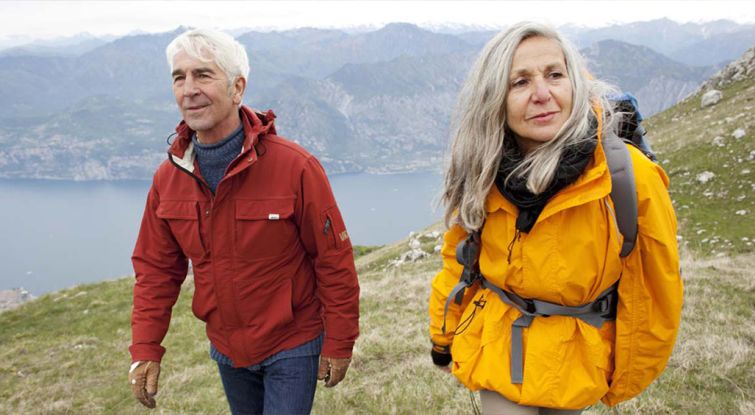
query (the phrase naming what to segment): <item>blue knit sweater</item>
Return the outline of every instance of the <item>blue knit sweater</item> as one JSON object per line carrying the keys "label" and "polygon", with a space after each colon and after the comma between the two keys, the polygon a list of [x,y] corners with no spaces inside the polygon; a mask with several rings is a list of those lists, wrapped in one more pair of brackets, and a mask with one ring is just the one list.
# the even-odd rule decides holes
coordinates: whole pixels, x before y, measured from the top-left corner
{"label": "blue knit sweater", "polygon": [[216,143],[210,144],[200,144],[195,133],[192,138],[197,160],[201,174],[210,187],[214,194],[218,184],[224,175],[226,170],[229,165],[241,152],[243,145],[244,137],[243,124],[228,136]]}

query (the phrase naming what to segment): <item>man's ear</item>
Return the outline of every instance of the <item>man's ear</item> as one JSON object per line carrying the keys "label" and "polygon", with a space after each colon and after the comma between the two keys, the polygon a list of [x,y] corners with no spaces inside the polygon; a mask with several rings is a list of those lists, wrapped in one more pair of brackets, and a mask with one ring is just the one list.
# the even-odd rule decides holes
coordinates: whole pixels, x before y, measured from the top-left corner
{"label": "man's ear", "polygon": [[246,86],[246,79],[242,77],[237,77],[232,87],[232,99],[234,104],[239,105],[241,102]]}

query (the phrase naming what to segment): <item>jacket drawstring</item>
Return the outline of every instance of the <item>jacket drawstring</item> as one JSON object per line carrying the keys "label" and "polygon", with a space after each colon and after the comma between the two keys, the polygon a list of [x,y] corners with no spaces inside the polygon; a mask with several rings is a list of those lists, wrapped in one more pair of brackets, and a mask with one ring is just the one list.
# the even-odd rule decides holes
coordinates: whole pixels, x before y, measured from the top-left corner
{"label": "jacket drawstring", "polygon": [[508,256],[507,261],[510,266],[511,262],[513,248],[515,241],[519,239],[521,235],[521,230],[517,229],[514,235],[514,236],[508,246]]}

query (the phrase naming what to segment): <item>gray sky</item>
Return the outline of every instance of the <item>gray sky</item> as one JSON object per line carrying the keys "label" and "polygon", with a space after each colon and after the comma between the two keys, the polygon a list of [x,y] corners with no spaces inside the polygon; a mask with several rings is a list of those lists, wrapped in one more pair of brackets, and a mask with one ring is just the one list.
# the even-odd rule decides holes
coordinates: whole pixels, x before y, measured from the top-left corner
{"label": "gray sky", "polygon": [[666,17],[681,23],[707,21],[726,18],[741,23],[755,23],[755,1],[554,1],[352,1],[259,1],[255,2],[219,1],[0,1],[0,40],[15,37],[49,38],[87,32],[97,35],[122,35],[135,31],[159,32],[171,30],[180,25],[212,27],[224,30],[251,28],[260,30],[285,29],[300,27],[326,27],[381,26],[386,23],[401,21],[426,26],[446,24],[478,25],[492,28],[505,26],[520,20],[531,19],[548,22],[557,26],[569,23],[593,27],[635,21],[642,21]]}

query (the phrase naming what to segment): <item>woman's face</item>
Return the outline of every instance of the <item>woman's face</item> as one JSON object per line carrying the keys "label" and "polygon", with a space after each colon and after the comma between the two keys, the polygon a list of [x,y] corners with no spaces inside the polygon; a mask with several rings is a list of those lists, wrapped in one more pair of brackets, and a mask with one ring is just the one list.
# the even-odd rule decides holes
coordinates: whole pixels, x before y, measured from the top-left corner
{"label": "woman's face", "polygon": [[521,42],[514,53],[509,81],[509,89],[506,99],[506,124],[516,135],[521,150],[526,153],[540,145],[553,139],[570,115],[572,107],[572,88],[566,68],[565,58],[559,43],[555,40],[536,35]]}

